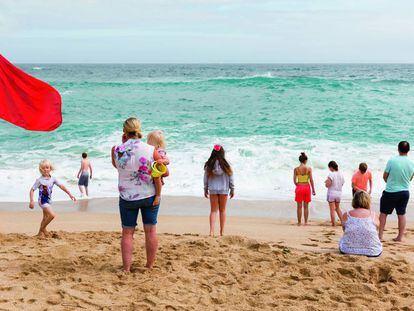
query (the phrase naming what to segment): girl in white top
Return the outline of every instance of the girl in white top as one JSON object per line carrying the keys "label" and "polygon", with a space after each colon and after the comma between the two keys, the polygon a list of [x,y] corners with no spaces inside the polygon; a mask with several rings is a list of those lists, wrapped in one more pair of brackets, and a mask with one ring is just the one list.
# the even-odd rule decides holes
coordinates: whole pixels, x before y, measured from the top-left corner
{"label": "girl in white top", "polygon": [[382,245],[378,235],[377,229],[379,225],[379,218],[377,214],[370,209],[371,205],[370,195],[364,191],[357,191],[353,198],[352,205],[354,209],[343,214],[343,221],[342,223],[344,234],[339,243],[339,248],[342,253],[346,254],[361,255],[373,257],[379,256],[382,252]]}
{"label": "girl in white top", "polygon": [[341,172],[339,172],[338,164],[334,161],[329,161],[328,166],[330,172],[324,185],[328,188],[327,195],[327,200],[329,205],[331,222],[332,226],[335,226],[335,211],[342,222],[342,213],[340,208],[340,204],[342,192],[342,188],[344,184],[344,178]]}
{"label": "girl in white top", "polygon": [[51,197],[54,184],[55,185],[62,189],[66,193],[67,193],[71,200],[76,201],[75,197],[71,194],[67,188],[58,181],[55,177],[51,176],[51,173],[54,169],[53,164],[48,160],[42,160],[39,164],[39,170],[42,176],[38,178],[30,190],[30,203],[29,205],[30,209],[34,209],[34,191],[39,190],[38,202],[43,212],[43,216],[38,234],[39,237],[49,236],[49,233],[46,229],[47,225],[55,218],[55,214],[52,209],[52,199]]}

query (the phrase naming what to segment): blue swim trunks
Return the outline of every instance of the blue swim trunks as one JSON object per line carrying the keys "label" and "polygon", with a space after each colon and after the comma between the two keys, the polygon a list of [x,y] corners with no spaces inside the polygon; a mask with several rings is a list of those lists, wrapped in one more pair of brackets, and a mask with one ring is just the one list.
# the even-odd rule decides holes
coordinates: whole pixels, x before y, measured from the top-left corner
{"label": "blue swim trunks", "polygon": [[119,207],[121,219],[122,227],[125,228],[135,228],[137,225],[137,221],[139,210],[141,210],[142,220],[144,225],[157,225],[157,218],[159,209],[159,205],[153,206],[153,202],[156,196],[152,196],[152,197],[144,199],[132,201],[127,201],[119,197]]}

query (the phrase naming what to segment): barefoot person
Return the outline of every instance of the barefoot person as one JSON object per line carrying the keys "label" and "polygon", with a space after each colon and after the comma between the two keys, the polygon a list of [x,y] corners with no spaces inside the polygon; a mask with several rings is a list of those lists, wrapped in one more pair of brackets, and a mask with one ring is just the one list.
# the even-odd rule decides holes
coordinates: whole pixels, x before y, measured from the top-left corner
{"label": "barefoot person", "polygon": [[204,166],[204,196],[210,199],[210,236],[214,236],[214,231],[217,213],[219,212],[220,224],[220,235],[224,235],[224,227],[226,219],[226,209],[227,199],[229,195],[232,199],[234,196],[234,181],[232,168],[225,158],[225,153],[222,145],[214,145],[211,155]]}
{"label": "barefoot person", "polygon": [[301,226],[302,214],[302,208],[303,206],[304,222],[306,226],[308,222],[309,211],[308,206],[311,201],[311,187],[312,189],[312,194],[315,195],[315,191],[313,178],[312,173],[312,168],[307,165],[308,158],[303,151],[299,157],[300,165],[294,169],[293,176],[293,181],[296,187],[295,192],[295,200],[297,204],[297,215],[298,225]]}
{"label": "barefoot person", "polygon": [[121,248],[123,264],[123,270],[128,273],[131,269],[133,248],[133,239],[138,217],[139,210],[141,210],[142,219],[145,236],[145,244],[147,260],[146,265],[147,268],[152,268],[154,264],[158,246],[156,231],[157,217],[159,208],[159,204],[154,204],[155,197],[161,194],[156,192],[153,180],[151,176],[151,164],[161,158],[155,148],[142,141],[141,124],[137,118],[131,117],[124,121],[123,130],[126,141],[120,145],[112,147],[112,164],[118,171],[119,206],[122,228]]}
{"label": "barefoot person", "polygon": [[54,169],[53,165],[50,161],[45,159],[39,163],[39,171],[41,175],[35,182],[30,191],[30,203],[29,205],[30,209],[34,209],[34,191],[39,190],[38,203],[42,209],[43,213],[43,217],[39,229],[38,236],[50,236],[46,228],[55,217],[56,216],[52,208],[52,194],[53,186],[56,185],[60,188],[66,193],[67,193],[71,200],[76,201],[75,197],[71,194],[67,188],[63,185],[53,176],[51,174]]}
{"label": "barefoot person", "polygon": [[77,175],[79,188],[82,197],[85,196],[87,197],[89,195],[88,192],[88,186],[89,178],[92,179],[92,167],[90,161],[89,161],[87,153],[83,152],[82,155],[81,165]]}
{"label": "barefoot person", "polygon": [[406,209],[409,199],[409,186],[414,174],[414,163],[408,159],[408,153],[410,149],[409,143],[406,141],[401,141],[398,146],[399,155],[392,158],[388,161],[383,176],[383,178],[386,183],[386,187],[382,195],[380,202],[380,221],[379,238],[382,240],[387,217],[395,209],[398,216],[398,225],[399,231],[398,236],[393,240],[398,242],[402,241],[406,225]]}
{"label": "barefoot person", "polygon": [[382,252],[382,245],[379,239],[377,229],[379,225],[379,219],[377,214],[371,210],[371,200],[370,196],[367,192],[357,190],[354,195],[352,202],[352,206],[354,209],[343,214],[342,219],[342,225],[344,232],[343,236],[340,240],[339,245],[340,252],[344,254],[361,255],[372,257],[378,257]]}
{"label": "barefoot person", "polygon": [[341,198],[342,194],[342,189],[344,182],[344,178],[342,174],[339,170],[338,164],[334,161],[329,161],[328,166],[330,172],[325,182],[325,185],[327,189],[327,200],[329,205],[330,211],[331,225],[335,227],[335,211],[342,223],[342,213],[340,207]]}

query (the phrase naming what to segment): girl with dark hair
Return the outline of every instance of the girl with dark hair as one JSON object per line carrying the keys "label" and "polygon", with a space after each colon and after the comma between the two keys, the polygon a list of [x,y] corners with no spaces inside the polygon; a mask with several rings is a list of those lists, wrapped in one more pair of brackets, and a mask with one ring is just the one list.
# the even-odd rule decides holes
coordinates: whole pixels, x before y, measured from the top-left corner
{"label": "girl with dark hair", "polygon": [[300,165],[294,169],[293,180],[296,187],[295,192],[295,200],[297,203],[297,213],[298,225],[301,225],[302,215],[302,209],[303,207],[304,220],[306,226],[308,222],[309,211],[308,206],[311,199],[311,187],[312,189],[312,194],[315,195],[315,191],[313,179],[312,174],[312,167],[307,166],[307,162],[308,158],[303,151],[299,157]]}
{"label": "girl with dark hair", "polygon": [[326,189],[328,187],[327,194],[327,200],[329,205],[331,222],[332,226],[335,226],[335,212],[336,212],[342,224],[342,213],[340,208],[340,204],[342,192],[342,188],[344,183],[344,178],[342,174],[339,170],[338,164],[334,161],[329,161],[328,166],[330,172],[325,182]]}
{"label": "girl with dark hair", "polygon": [[210,199],[211,212],[210,213],[210,236],[214,236],[214,230],[217,212],[220,214],[220,235],[222,236],[224,232],[224,228],[226,217],[226,205],[229,194],[232,199],[234,196],[234,184],[232,168],[225,158],[225,153],[223,147],[220,145],[215,145],[209,158],[204,166],[204,196]]}

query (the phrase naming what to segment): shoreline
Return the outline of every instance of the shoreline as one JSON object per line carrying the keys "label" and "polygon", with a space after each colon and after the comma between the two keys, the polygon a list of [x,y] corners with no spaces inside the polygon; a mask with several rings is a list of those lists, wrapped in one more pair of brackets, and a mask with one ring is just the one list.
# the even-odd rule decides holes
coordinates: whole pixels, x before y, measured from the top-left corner
{"label": "shoreline", "polygon": [[[228,216],[264,218],[296,221],[296,203],[292,200],[254,200],[228,199],[227,212]],[[164,195],[161,199],[160,216],[208,216],[210,209],[209,200],[203,197],[185,196],[174,196]],[[117,197],[100,198],[80,199],[75,203],[71,201],[54,201],[52,206],[57,214],[69,212],[115,214],[119,214]],[[310,204],[310,220],[329,220],[329,210],[326,202],[312,201]],[[31,211],[28,207],[28,202],[0,202],[0,211]],[[341,205],[343,211],[352,209],[350,201],[344,200]],[[408,220],[414,219],[414,209],[408,205],[407,212]],[[372,207],[374,211],[379,212],[379,203],[374,200]],[[35,207],[32,212],[39,212],[40,208],[35,201]],[[395,214],[389,217],[390,220],[397,220]]]}

